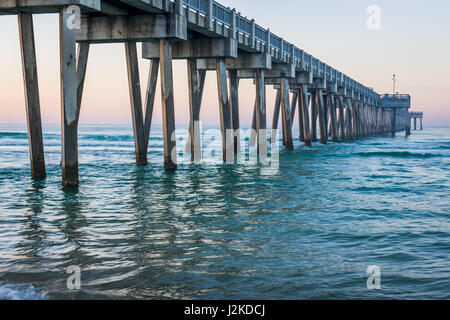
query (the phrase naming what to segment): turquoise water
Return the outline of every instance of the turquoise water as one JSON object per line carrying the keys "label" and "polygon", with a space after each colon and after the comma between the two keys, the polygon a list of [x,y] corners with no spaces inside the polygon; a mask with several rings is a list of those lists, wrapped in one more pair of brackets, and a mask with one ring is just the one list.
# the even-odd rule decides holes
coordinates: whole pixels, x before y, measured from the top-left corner
{"label": "turquoise water", "polygon": [[[163,170],[161,128],[153,128],[148,167],[135,167],[132,131],[130,127],[80,127],[80,188],[65,189],[61,188],[59,127],[45,126],[45,145],[48,179],[35,181],[30,179],[26,127],[1,125],[0,130],[0,299],[144,298],[149,299],[332,299],[355,298],[361,299],[450,298],[450,129],[432,128],[414,132],[406,140],[402,132],[394,139],[387,137],[369,138],[361,141],[304,147],[297,142],[294,152],[280,151],[280,169],[272,175],[262,175],[259,165],[227,165],[211,162],[198,165],[182,164],[175,174]],[[81,290],[68,290],[66,284],[68,266],[81,266]],[[381,269],[381,290],[367,289],[367,267],[375,264]]]}

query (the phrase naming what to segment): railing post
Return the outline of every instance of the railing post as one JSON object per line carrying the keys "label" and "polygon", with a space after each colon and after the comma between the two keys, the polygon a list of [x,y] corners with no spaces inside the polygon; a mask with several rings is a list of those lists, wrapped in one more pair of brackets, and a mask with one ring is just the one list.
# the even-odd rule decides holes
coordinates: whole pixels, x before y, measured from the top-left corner
{"label": "railing post", "polygon": [[271,35],[270,28],[268,28],[267,31],[267,41],[266,52],[269,54],[271,54],[271,43],[270,45],[271,39]]}
{"label": "railing post", "polygon": [[169,11],[169,0],[162,0],[162,9],[165,11]]}
{"label": "railing post", "polygon": [[238,38],[236,36],[236,9],[234,9],[232,10],[231,25],[231,34],[230,38],[234,39]]}
{"label": "railing post", "polygon": [[174,3],[174,13],[179,15],[183,15],[183,0],[175,0]]}
{"label": "railing post", "polygon": [[256,44],[255,33],[255,21],[253,18],[251,21],[251,35],[250,40],[251,44],[250,42],[252,48],[254,48]]}
{"label": "railing post", "polygon": [[284,60],[284,41],[281,37],[280,40],[280,50],[281,60],[285,61]]}
{"label": "railing post", "polygon": [[291,45],[291,64],[294,64],[295,60],[294,61],[295,57],[295,47],[292,43]]}
{"label": "railing post", "polygon": [[207,13],[206,17],[207,21],[206,25],[208,29],[212,30],[213,28],[213,0],[206,0],[207,8]]}

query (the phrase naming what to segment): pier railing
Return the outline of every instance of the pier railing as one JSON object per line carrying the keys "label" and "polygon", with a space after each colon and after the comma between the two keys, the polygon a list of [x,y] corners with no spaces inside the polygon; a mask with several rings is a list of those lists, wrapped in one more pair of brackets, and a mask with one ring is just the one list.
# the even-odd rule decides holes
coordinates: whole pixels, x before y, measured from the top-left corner
{"label": "pier railing", "polygon": [[311,71],[315,77],[326,78],[330,81],[336,82],[340,85],[344,85],[378,102],[381,97],[372,89],[367,87],[346,76],[342,73],[309,54],[295,45],[272,33],[267,29],[255,23],[255,21],[248,18],[239,13],[234,9],[228,8],[217,2],[212,0],[183,0],[183,3],[186,8],[206,17],[228,29],[230,36],[235,37],[239,35],[244,39],[243,42],[254,48],[259,47],[260,51],[264,51],[270,54],[278,61],[294,64],[299,70],[306,71]]}

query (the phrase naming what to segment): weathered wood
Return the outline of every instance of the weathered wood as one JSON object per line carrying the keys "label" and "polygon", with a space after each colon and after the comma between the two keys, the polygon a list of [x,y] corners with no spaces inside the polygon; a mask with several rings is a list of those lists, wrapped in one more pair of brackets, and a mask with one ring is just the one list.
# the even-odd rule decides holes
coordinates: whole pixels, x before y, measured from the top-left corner
{"label": "weathered wood", "polygon": [[83,42],[78,45],[77,68],[77,123],[79,122],[83,93],[86,73],[89,54],[90,44],[89,42]]}
{"label": "weathered wood", "polygon": [[289,96],[289,85],[288,78],[281,78],[280,85],[281,83],[281,105],[282,119],[285,130],[285,146],[287,150],[292,150],[294,149],[293,145],[291,121],[290,103]]}
{"label": "weathered wood", "polygon": [[230,86],[230,92],[231,114],[232,126],[233,130],[234,146],[234,153],[241,153],[240,138],[240,129],[239,106],[239,80],[237,70],[229,70]]}
{"label": "weathered wood", "polygon": [[310,123],[309,116],[309,104],[310,96],[308,93],[308,86],[306,85],[302,85],[300,89],[301,105],[300,103],[302,114],[303,125],[304,137],[304,142],[306,146],[312,146],[311,139]]}
{"label": "weathered wood", "polygon": [[77,139],[78,133],[77,114],[78,110],[77,93],[77,76],[76,53],[76,39],[75,30],[68,28],[68,21],[70,15],[65,8],[61,8],[59,16],[60,44],[60,62],[61,84],[61,107],[62,119],[61,123],[62,153],[61,168],[62,166],[62,180],[64,186],[77,186],[79,182],[78,175],[78,143]]}
{"label": "weathered wood", "polygon": [[260,69],[255,70],[256,98],[256,128],[258,140],[258,154],[264,156],[267,154],[267,132],[266,109],[266,90],[265,85],[264,70]]}
{"label": "weathered wood", "polygon": [[276,97],[275,102],[274,111],[272,121],[271,140],[270,138],[271,143],[274,143],[277,138],[277,132],[278,128],[279,116],[281,105],[281,90],[277,89]]}
{"label": "weathered wood", "polygon": [[329,105],[329,110],[331,126],[331,131],[333,143],[338,141],[338,134],[337,132],[338,130],[336,109],[335,102],[335,97],[331,94],[328,95]]}
{"label": "weathered wood", "polygon": [[153,116],[154,104],[156,93],[157,81],[158,77],[160,60],[158,59],[151,59],[150,62],[148,79],[145,103],[144,120],[145,149],[147,154],[149,143],[150,135],[152,119]]}
{"label": "weathered wood", "polygon": [[44,178],[46,175],[44,151],[41,118],[37,68],[33,21],[32,15],[27,13],[19,13],[18,17],[22,63],[26,107],[26,111],[28,135],[31,170],[32,177],[37,178]]}
{"label": "weathered wood", "polygon": [[231,111],[230,104],[228,98],[227,74],[226,68],[225,59],[219,58],[216,60],[217,66],[217,79],[219,98],[220,126],[221,125],[222,140],[223,160],[227,162],[231,162],[234,158],[233,153],[233,139],[231,119]]}
{"label": "weathered wood", "polygon": [[317,101],[316,101],[318,117],[319,117],[319,123],[320,139],[320,143],[323,144],[327,144],[328,139],[326,127],[326,120],[324,111],[324,107],[323,94],[322,89],[317,89],[316,92],[316,97]]}
{"label": "weathered wood", "polygon": [[147,165],[147,150],[145,144],[146,140],[145,135],[141,92],[138,60],[136,42],[132,41],[125,42],[126,60],[128,77],[128,81],[130,96],[130,102],[135,146],[136,162],[137,165]]}
{"label": "weathered wood", "polygon": [[163,122],[164,155],[164,164],[166,169],[173,170],[177,169],[176,139],[175,132],[175,111],[174,100],[173,77],[172,50],[171,49],[171,40],[163,39],[160,42],[160,61],[161,83],[162,112]]}
{"label": "weathered wood", "polygon": [[201,160],[201,144],[200,121],[200,111],[206,72],[199,72],[197,68],[197,63],[195,59],[190,59],[187,61],[189,96],[190,118],[190,123],[189,127],[190,135],[188,143],[189,149],[190,154],[191,152],[191,158],[193,161],[197,161]]}

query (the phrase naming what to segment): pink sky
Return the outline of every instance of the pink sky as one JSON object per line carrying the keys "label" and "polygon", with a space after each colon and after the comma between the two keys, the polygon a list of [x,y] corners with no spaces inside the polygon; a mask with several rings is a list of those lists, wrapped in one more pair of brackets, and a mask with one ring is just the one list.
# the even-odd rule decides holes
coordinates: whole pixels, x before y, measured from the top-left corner
{"label": "pink sky", "polygon": [[[448,16],[450,5],[448,1],[430,1],[425,3],[421,1],[378,1],[382,14],[381,30],[369,30],[366,26],[366,8],[373,3],[365,1],[348,0],[339,4],[335,1],[326,1],[327,5],[285,0],[286,5],[277,10],[277,16],[273,17],[272,1],[258,0],[239,1],[235,0],[223,0],[224,4],[236,8],[245,14],[251,13],[261,26],[270,26],[272,31],[329,64],[380,93],[392,92],[392,74],[397,73],[399,92],[412,94],[413,109],[425,112],[424,125],[450,125],[450,42],[450,20]],[[94,45],[91,50],[80,121],[81,124],[130,124],[130,110],[124,49],[122,44]],[[26,118],[17,23],[17,16],[0,16],[0,36],[2,40],[0,55],[0,123],[24,123]],[[40,15],[34,17],[42,116],[44,123],[60,123],[59,87],[58,22],[57,15]],[[188,122],[188,102],[186,61],[176,61],[174,66],[176,110],[176,120],[180,125]],[[217,88],[215,72],[209,72],[206,83],[201,118],[205,124],[219,124]],[[243,124],[248,124],[251,119],[254,97],[254,88],[251,81],[242,81],[240,88],[240,115]],[[268,123],[271,123],[275,92],[268,86]],[[147,77],[148,62],[141,59],[141,85],[144,93]],[[161,123],[160,96],[158,91],[155,108],[154,123]]]}

